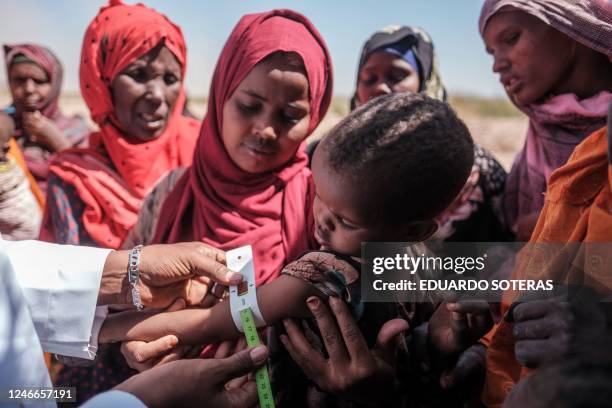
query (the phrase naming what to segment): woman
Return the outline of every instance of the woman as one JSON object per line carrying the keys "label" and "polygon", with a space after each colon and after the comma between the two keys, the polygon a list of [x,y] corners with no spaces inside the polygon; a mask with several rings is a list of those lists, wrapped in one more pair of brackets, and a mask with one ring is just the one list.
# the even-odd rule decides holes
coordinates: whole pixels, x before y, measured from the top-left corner
{"label": "woman", "polygon": [[480,20],[480,31],[488,51],[494,58],[493,70],[500,75],[500,80],[513,103],[529,117],[529,127],[525,145],[517,157],[509,175],[503,202],[503,210],[506,221],[520,240],[528,241],[544,202],[547,179],[554,170],[566,162],[575,147],[590,134],[605,125],[607,107],[612,98],[611,56],[612,52],[610,12],[603,3],[596,0],[564,1],[541,0],[533,2],[490,0],[483,5]]}
{"label": "woman", "polygon": [[185,96],[182,83],[186,68],[186,47],[180,28],[155,11],[146,7],[124,5],[119,1],[111,1],[110,5],[103,8],[87,30],[83,44],[80,77],[83,96],[100,131],[90,136],[90,148],[69,150],[60,155],[51,167],[49,194],[41,238],[55,242],[118,248],[136,221],[141,202],[163,175],[177,167],[190,165],[199,126],[199,121],[182,115]]}
{"label": "woman", "polygon": [[321,121],[330,103],[332,90],[331,60],[322,38],[307,18],[291,10],[276,10],[269,12],[244,16],[234,29],[223,49],[212,79],[207,114],[203,124],[192,166],[185,171],[177,170],[169,175],[145,202],[138,221],[126,244],[200,240],[215,247],[226,250],[248,244],[253,244],[257,283],[263,283],[276,278],[286,263],[314,245],[312,209],[313,189],[304,149],[305,139]]}
{"label": "woman", "polygon": [[[438,70],[438,64],[432,40],[426,32],[419,28],[404,26],[390,26],[372,35],[364,44],[358,66],[356,88],[351,104],[352,109],[378,96],[394,92],[418,92],[439,100],[446,101],[447,94]],[[506,173],[490,153],[479,146],[475,146],[474,157],[475,161],[473,169],[464,189],[451,206],[438,218],[439,228],[433,239],[460,242],[505,241],[510,237],[499,216],[499,204],[505,181]]]}
{"label": "woman", "polygon": [[[612,79],[610,75],[612,50],[610,12],[604,3],[596,0],[532,0],[528,2],[515,0],[486,0],[481,11],[480,30],[488,50],[494,57],[494,71],[498,73],[511,100],[529,116],[530,123],[526,142],[511,171],[505,199],[506,215],[522,237],[531,237],[531,243],[545,243],[610,242],[609,200],[609,166],[606,160],[607,143],[605,136],[606,113],[612,98]],[[488,336],[487,376],[483,398],[487,406],[500,407],[515,384],[531,372],[528,367],[538,366],[551,352],[556,360],[564,358],[564,342],[553,344],[556,339],[575,339],[571,321],[561,321],[543,309],[535,313],[513,313],[497,324]],[[597,271],[583,266],[578,258],[570,261],[572,275],[558,276],[553,268],[543,267],[529,276],[551,278],[563,282],[581,282],[600,290],[609,274],[597,277],[584,276]],[[506,314],[514,298],[514,293],[505,293],[502,312]],[[512,276],[521,279],[529,270],[518,265]],[[522,328],[532,327],[538,330],[519,330],[510,320],[521,322]],[[588,321],[570,312],[574,322],[581,323]],[[528,307],[534,302],[523,302],[522,308]],[[551,328],[557,328],[554,333],[549,333]],[[580,270],[587,272],[580,277]]]}
{"label": "woman", "polygon": [[[143,5],[125,5],[118,1],[111,1],[109,5],[102,8],[85,33],[81,56],[80,79],[82,94],[100,131],[90,136],[90,148],[68,150],[59,155],[50,168],[49,190],[41,238],[58,243],[118,248],[136,221],[141,202],[162,176],[177,167],[190,165],[200,122],[182,115],[185,97],[183,82],[186,69],[186,46],[180,28],[158,12]],[[134,373],[127,367],[117,347],[111,348],[93,368],[65,368],[59,373],[57,384],[77,386],[78,399],[82,401],[121,382]]]}
{"label": "woman", "polygon": [[62,113],[59,107],[59,101],[63,72],[62,65],[50,49],[35,44],[4,45],[8,83],[13,101],[12,105],[3,110],[12,116],[15,123],[15,139],[21,149],[29,170],[35,178],[44,195],[46,191],[49,164],[57,153],[71,147],[85,145],[89,129],[84,119],[79,116],[68,117]]}

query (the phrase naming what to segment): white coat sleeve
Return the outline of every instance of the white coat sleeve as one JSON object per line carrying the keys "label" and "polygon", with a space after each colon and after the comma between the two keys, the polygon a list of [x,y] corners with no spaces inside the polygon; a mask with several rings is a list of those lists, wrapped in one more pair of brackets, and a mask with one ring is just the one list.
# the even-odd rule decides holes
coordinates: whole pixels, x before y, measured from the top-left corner
{"label": "white coat sleeve", "polygon": [[142,401],[132,394],[122,391],[116,390],[112,390],[100,394],[88,400],[81,408],[98,408],[115,407],[138,408],[146,408],[146,405]]}
{"label": "white coat sleeve", "polygon": [[[105,308],[96,308],[103,268],[110,249],[95,248],[53,244],[37,241],[4,241],[0,239],[0,243],[4,248],[11,262],[28,307],[43,350],[58,354],[89,359],[94,359],[97,349],[97,335],[105,315]],[[97,315],[95,325],[93,315]]]}

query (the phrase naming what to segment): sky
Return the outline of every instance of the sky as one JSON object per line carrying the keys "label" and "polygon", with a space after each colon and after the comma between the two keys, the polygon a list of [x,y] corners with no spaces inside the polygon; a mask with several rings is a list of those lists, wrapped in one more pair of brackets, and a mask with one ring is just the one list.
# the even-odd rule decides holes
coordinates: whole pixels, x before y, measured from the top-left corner
{"label": "sky", "polygon": [[[366,0],[357,2],[349,0],[263,0],[259,1],[235,0],[144,0],[146,4],[165,14],[183,29],[188,49],[188,60],[186,84],[189,95],[206,97],[217,57],[232,29],[242,15],[279,8],[290,8],[305,14],[314,24],[326,40],[333,60],[335,79],[334,88],[337,95],[350,96],[354,89],[357,63],[361,46],[372,33],[390,24],[414,25],[424,28],[432,37],[438,54],[443,81],[451,95],[466,94],[487,97],[504,96],[504,90],[491,70],[492,60],[486,53],[478,31],[477,23],[482,0]],[[82,38],[86,27],[106,0],[0,0],[0,43],[36,42],[48,46],[60,57],[65,69],[64,90],[78,91],[78,64]],[[6,88],[6,71],[0,68],[0,88]]]}

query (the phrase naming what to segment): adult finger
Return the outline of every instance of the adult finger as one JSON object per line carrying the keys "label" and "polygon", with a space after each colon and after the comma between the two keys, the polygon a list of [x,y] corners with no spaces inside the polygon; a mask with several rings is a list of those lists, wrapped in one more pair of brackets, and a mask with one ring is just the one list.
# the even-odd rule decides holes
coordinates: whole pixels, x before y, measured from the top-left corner
{"label": "adult finger", "polygon": [[[151,368],[145,363],[150,360],[159,358],[161,357],[173,349],[178,343],[178,338],[173,335],[168,335],[151,342],[146,342],[132,341],[122,343],[121,348],[122,353],[128,362],[136,363],[133,365],[143,365],[142,369]],[[141,371],[143,371],[137,367],[133,367]]]}
{"label": "adult finger", "polygon": [[331,308],[336,318],[347,350],[349,355],[352,360],[357,359],[361,356],[365,356],[369,354],[369,348],[362,333],[361,332],[346,303],[339,299],[334,297],[329,299]]}
{"label": "adult finger", "polygon": [[217,360],[217,372],[218,378],[211,378],[211,380],[219,384],[224,384],[235,378],[243,376],[249,373],[266,362],[268,355],[268,349],[264,346],[257,346],[257,347],[237,353],[227,358],[223,359]]}
{"label": "adult finger", "polygon": [[525,340],[516,342],[515,347],[515,355],[518,362],[523,366],[529,368],[535,368],[547,360],[547,356],[549,352],[550,345],[548,340]]}
{"label": "adult finger", "polygon": [[209,291],[212,284],[211,280],[207,277],[203,276],[196,276],[185,282],[188,284],[187,293],[187,304],[193,306],[202,304]]}
{"label": "adult finger", "polygon": [[551,305],[549,301],[530,301],[521,303],[516,306],[513,311],[513,318],[515,322],[520,322],[539,318],[543,317],[548,314]]}
{"label": "adult finger", "polygon": [[186,303],[184,299],[182,298],[178,298],[164,311],[168,312],[172,312],[184,309],[186,308]]}
{"label": "adult finger", "polygon": [[374,347],[373,352],[389,364],[393,363],[395,359],[397,347],[401,338],[401,334],[409,328],[408,322],[402,319],[395,319],[388,321],[383,325],[378,334],[375,347]]}
{"label": "adult finger", "polygon": [[225,285],[234,285],[238,284],[242,281],[243,277],[240,273],[230,270],[225,264],[225,256],[223,252],[201,244],[203,245],[196,248],[196,256],[193,257],[191,264],[192,268],[191,272],[197,275],[206,276],[218,283]]}
{"label": "adult finger", "polygon": [[467,314],[484,314],[482,315],[490,314],[490,310],[489,303],[483,300],[466,300],[463,301],[447,303],[447,309],[452,312]]}
{"label": "adult finger", "polygon": [[238,387],[231,387],[223,392],[223,401],[221,403],[223,407],[236,408],[250,407],[256,405],[258,401],[258,396],[256,384],[254,381],[247,381],[246,383]]}
{"label": "adult finger", "polygon": [[339,331],[336,321],[328,309],[319,298],[313,296],[313,297],[308,298],[307,303],[310,310],[314,316],[328,354],[332,360],[339,362],[348,360],[348,355],[342,336]]}
{"label": "adult finger", "polygon": [[214,357],[215,359],[226,358],[230,356],[233,352],[235,341],[231,340],[226,340],[219,344],[216,351],[215,352]]}
{"label": "adult finger", "polygon": [[301,331],[293,321],[286,319],[283,321],[287,334],[280,335],[280,339],[288,353],[294,361],[301,369],[308,378],[315,380],[319,378],[325,371],[326,365],[326,361],[321,354],[310,345]]}
{"label": "adult finger", "polygon": [[549,337],[554,330],[554,323],[549,319],[545,319],[544,318],[524,321],[515,324],[513,328],[513,333],[516,340],[526,340],[545,339]]}

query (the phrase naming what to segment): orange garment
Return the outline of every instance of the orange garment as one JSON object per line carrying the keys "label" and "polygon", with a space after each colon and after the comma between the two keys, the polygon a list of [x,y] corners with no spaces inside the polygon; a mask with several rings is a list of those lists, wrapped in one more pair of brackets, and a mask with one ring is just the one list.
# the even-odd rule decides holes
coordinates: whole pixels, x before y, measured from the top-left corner
{"label": "orange garment", "polygon": [[[576,243],[612,243],[612,168],[607,157],[608,144],[605,127],[591,135],[577,146],[567,163],[551,174],[545,199],[545,203],[529,243],[563,243],[580,250],[570,250],[559,255],[567,257],[570,252],[570,259],[564,258],[563,263],[571,262],[572,266],[568,274],[560,275],[559,268],[554,268],[554,260],[548,263],[546,267],[539,269],[539,276],[533,276],[533,270],[527,272],[528,260],[519,254],[513,274],[513,279],[520,279],[529,273],[529,279],[552,279],[556,282],[573,283],[582,283],[602,292],[612,290],[612,278],[607,267],[596,268],[587,263],[599,248],[595,246],[576,245]],[[521,379],[528,375],[530,371],[519,364],[514,353],[513,324],[502,319],[486,337],[490,340],[487,356],[487,373],[482,402],[489,407],[501,407],[505,399],[515,384]],[[514,293],[505,293],[501,313],[505,314],[515,297]]]}
{"label": "orange garment", "polygon": [[42,212],[44,206],[45,200],[43,195],[34,178],[28,169],[25,160],[17,143],[13,137],[9,141],[9,148],[8,155],[14,158],[23,171],[29,181],[30,189],[38,204]]}

